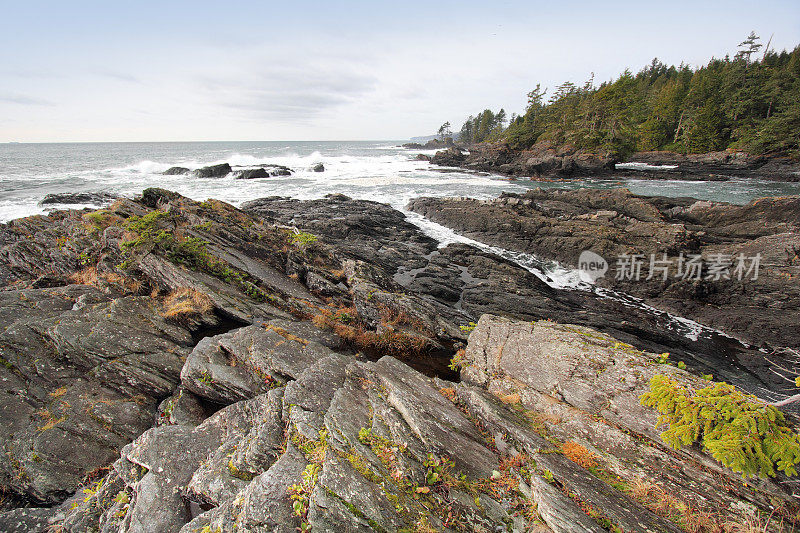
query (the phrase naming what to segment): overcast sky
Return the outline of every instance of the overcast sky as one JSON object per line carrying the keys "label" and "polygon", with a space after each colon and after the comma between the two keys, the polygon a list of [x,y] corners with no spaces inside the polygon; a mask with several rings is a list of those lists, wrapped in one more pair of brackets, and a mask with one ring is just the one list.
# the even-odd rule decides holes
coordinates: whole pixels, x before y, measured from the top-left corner
{"label": "overcast sky", "polygon": [[337,140],[398,139],[433,133],[447,119],[457,128],[467,116],[487,107],[518,113],[524,109],[527,93],[537,82],[549,87],[566,80],[583,83],[594,71],[596,81],[611,79],[627,67],[638,70],[656,56],[666,63],[697,65],[732,52],[752,29],[766,42],[773,33],[773,48],[789,50],[800,42],[800,1],[664,1],[659,8],[644,7],[648,2],[559,1],[374,1],[189,2],[162,0],[158,2],[71,1],[0,0],[0,141]]}

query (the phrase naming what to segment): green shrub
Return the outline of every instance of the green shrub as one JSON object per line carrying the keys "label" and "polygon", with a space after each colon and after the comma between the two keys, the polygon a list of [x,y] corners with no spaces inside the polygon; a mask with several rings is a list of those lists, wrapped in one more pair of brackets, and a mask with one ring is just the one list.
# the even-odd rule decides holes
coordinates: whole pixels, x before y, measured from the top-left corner
{"label": "green shrub", "polygon": [[642,405],[656,409],[660,413],[658,425],[668,425],[668,429],[660,434],[664,441],[675,449],[698,442],[717,460],[727,467],[746,476],[776,476],[775,468],[790,476],[797,475],[796,465],[800,462],[800,436],[787,425],[784,415],[774,406],[766,404],[754,396],[742,393],[728,383],[717,383],[695,391],[690,390],[664,375],[655,375],[650,382],[650,391],[641,396]]}

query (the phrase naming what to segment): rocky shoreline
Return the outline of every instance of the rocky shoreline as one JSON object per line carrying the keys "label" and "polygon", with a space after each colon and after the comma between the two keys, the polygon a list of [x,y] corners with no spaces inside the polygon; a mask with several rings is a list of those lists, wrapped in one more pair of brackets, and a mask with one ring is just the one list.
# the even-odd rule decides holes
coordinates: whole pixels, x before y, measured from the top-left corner
{"label": "rocky shoreline", "polygon": [[[791,388],[775,368],[796,369],[797,265],[770,267],[757,287],[725,285],[714,295],[705,284],[650,286],[607,285],[713,325],[749,343],[707,332],[692,338],[669,329],[670,317],[589,291],[556,289],[514,261],[462,243],[442,247],[388,205],[335,195],[311,202],[277,197],[254,200],[237,209],[220,201],[196,202],[169,191],[148,188],[138,199],[118,199],[105,209],[55,212],[0,224],[0,371],[3,377],[0,479],[5,497],[0,522],[2,531],[202,532],[231,531],[609,531],[725,531],[770,519],[770,531],[788,531],[797,525],[799,485],[784,477],[746,481],[696,447],[670,450],[655,428],[657,415],[637,400],[657,372],[694,388],[707,384],[697,376],[710,372],[760,396],[788,394]],[[744,207],[636,197],[624,191],[533,192],[486,202],[463,199],[417,199],[409,207],[476,240],[569,263],[574,251],[596,243],[603,252],[673,250],[690,243],[693,251],[762,251],[772,261],[797,238],[798,198],[764,200]],[[685,364],[663,364],[663,351]]]}
{"label": "rocky shoreline", "polygon": [[646,179],[670,179],[710,181],[723,181],[733,178],[751,178],[777,181],[800,182],[800,163],[786,158],[772,158],[764,156],[753,156],[740,152],[718,152],[686,155],[670,152],[639,152],[632,154],[623,161],[587,152],[570,147],[558,147],[543,141],[526,150],[515,150],[502,143],[483,143],[463,149],[459,147],[451,147],[436,153],[430,160],[431,164],[533,179],[599,178],[632,177]]}

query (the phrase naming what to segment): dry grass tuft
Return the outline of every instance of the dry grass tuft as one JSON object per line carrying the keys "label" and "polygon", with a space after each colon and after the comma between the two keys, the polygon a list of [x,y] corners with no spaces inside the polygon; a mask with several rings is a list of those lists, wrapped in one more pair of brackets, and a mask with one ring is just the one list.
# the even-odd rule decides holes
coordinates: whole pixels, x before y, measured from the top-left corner
{"label": "dry grass tuft", "polygon": [[85,268],[71,275],[69,279],[75,283],[84,285],[97,286],[99,281],[98,272],[96,267],[92,266],[92,267]]}
{"label": "dry grass tuft", "polygon": [[450,401],[454,403],[456,402],[458,398],[457,397],[456,392],[454,388],[440,388],[439,390],[440,394],[446,398]]}
{"label": "dry grass tuft", "polygon": [[92,286],[102,289],[112,286],[122,291],[137,294],[142,290],[143,286],[142,282],[133,278],[119,275],[112,272],[99,272],[96,266],[90,266],[72,274],[69,278],[73,283]]}
{"label": "dry grass tuft", "polygon": [[373,331],[364,326],[359,319],[357,312],[353,307],[333,310],[320,308],[318,313],[311,318],[314,325],[321,329],[332,331],[346,342],[358,348],[368,352],[383,353],[400,357],[423,354],[430,348],[431,343],[424,333],[411,332],[404,330],[396,330],[396,326],[402,323],[413,323],[412,319],[400,314],[382,317],[380,331]]}
{"label": "dry grass tuft", "polygon": [[67,415],[65,414],[57,418],[55,416],[49,409],[42,409],[36,413],[43,421],[43,425],[38,428],[39,431],[42,432],[46,431],[63,422],[67,419]]}
{"label": "dry grass tuft", "polygon": [[514,404],[521,404],[521,397],[519,393],[511,393],[509,394],[499,394],[498,397],[502,403],[509,405]]}
{"label": "dry grass tuft", "polygon": [[161,316],[170,321],[187,326],[196,326],[201,318],[211,312],[215,307],[214,303],[208,295],[199,291],[189,288],[179,288],[169,293],[164,300],[162,309]]}
{"label": "dry grass tuft", "polygon": [[577,464],[585,468],[593,468],[597,466],[597,459],[596,455],[585,447],[577,443],[571,441],[567,441],[562,446],[562,451],[567,458]]}

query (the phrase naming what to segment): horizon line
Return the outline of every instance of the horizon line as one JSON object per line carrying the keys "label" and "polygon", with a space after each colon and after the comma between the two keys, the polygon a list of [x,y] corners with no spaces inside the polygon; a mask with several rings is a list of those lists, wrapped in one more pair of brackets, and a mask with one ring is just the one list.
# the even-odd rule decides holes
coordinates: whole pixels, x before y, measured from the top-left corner
{"label": "horizon line", "polygon": [[0,141],[0,145],[33,144],[134,144],[157,143],[222,143],[227,142],[232,143],[259,142],[282,143],[319,142],[388,142],[409,140],[415,137],[426,137],[430,135],[417,135],[412,137],[388,139],[323,139],[301,140],[177,140],[165,141],[159,140],[137,141],[35,141]]}

